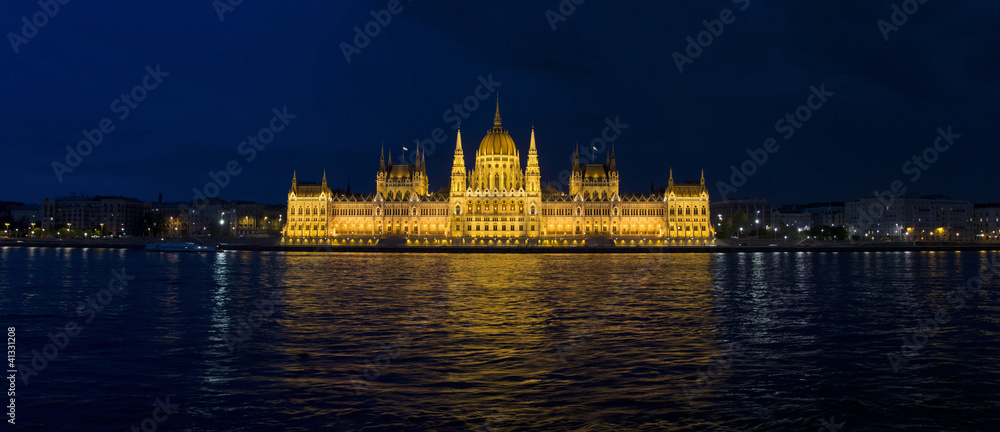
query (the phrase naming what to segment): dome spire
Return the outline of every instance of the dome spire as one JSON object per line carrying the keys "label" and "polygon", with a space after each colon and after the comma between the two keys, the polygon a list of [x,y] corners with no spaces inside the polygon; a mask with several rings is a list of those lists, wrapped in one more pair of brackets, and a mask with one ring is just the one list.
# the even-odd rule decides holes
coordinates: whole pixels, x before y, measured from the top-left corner
{"label": "dome spire", "polygon": [[494,126],[498,129],[501,125],[501,117],[499,111],[499,90],[497,91],[496,106],[496,112],[494,120]]}

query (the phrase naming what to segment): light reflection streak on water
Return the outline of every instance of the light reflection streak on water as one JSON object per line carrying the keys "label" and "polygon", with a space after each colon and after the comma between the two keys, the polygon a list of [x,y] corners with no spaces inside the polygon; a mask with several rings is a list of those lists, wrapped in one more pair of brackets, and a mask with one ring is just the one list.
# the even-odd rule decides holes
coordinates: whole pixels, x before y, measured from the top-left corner
{"label": "light reflection streak on water", "polygon": [[[229,380],[233,369],[224,361],[230,352],[226,343],[228,334],[237,331],[236,326],[232,325],[232,320],[229,314],[229,293],[230,285],[228,264],[230,260],[229,253],[224,253],[199,254],[199,259],[211,268],[213,285],[211,292],[211,298],[210,329],[207,338],[212,343],[202,351],[205,352],[204,362],[205,364],[204,379],[208,385],[218,384]],[[216,389],[206,389],[215,393]]]}

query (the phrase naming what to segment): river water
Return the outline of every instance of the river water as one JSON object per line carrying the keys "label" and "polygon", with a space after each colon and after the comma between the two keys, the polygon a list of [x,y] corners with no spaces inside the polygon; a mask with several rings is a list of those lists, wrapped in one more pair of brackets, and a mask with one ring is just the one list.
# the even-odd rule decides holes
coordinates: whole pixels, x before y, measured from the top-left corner
{"label": "river water", "polygon": [[996,430],[1000,413],[1000,322],[997,275],[988,265],[1000,261],[996,252],[660,254],[330,254],[267,252],[167,253],[102,249],[4,248],[0,250],[0,309],[4,327],[16,327],[16,430],[107,430],[242,431],[386,430],[575,431],[660,430],[888,430],[927,431]]}

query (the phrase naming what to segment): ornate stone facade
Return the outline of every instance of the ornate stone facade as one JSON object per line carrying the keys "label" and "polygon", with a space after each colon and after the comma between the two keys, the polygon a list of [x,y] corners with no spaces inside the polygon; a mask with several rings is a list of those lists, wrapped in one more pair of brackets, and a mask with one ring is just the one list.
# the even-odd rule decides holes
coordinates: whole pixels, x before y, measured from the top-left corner
{"label": "ornate stone facade", "polygon": [[531,131],[526,167],[522,170],[519,152],[507,130],[502,127],[498,105],[493,127],[482,140],[476,152],[474,169],[466,170],[461,131],[457,135],[449,190],[430,193],[424,157],[417,148],[414,164],[387,164],[383,155],[376,178],[376,193],[365,195],[336,192],[327,187],[325,172],[321,183],[300,183],[293,174],[292,186],[288,194],[288,217],[284,232],[286,241],[317,239],[349,239],[371,245],[385,238],[405,238],[419,244],[468,245],[555,245],[592,243],[599,241],[622,246],[637,244],[676,245],[713,245],[714,231],[709,221],[709,198],[703,174],[700,183],[675,184],[671,173],[666,189],[650,195],[620,194],[619,177],[613,147],[604,164],[580,163],[578,149],[574,153],[567,193],[542,187],[534,130]]}

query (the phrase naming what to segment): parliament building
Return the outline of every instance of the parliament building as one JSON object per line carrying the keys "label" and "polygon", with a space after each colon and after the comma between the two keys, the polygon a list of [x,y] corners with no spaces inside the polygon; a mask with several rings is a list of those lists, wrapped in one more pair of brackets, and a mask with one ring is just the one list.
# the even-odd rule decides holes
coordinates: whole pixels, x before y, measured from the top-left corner
{"label": "parliament building", "polygon": [[298,182],[294,172],[287,203],[287,221],[283,230],[283,241],[290,243],[327,242],[333,244],[373,245],[384,242],[412,245],[550,246],[599,245],[631,246],[714,245],[714,230],[710,223],[709,197],[702,172],[700,183],[675,184],[671,171],[667,187],[659,192],[646,195],[620,193],[618,172],[613,146],[603,163],[581,163],[578,148],[574,153],[567,191],[542,186],[535,136],[532,128],[526,163],[523,170],[519,151],[507,130],[502,127],[498,104],[493,128],[488,131],[475,151],[474,168],[467,169],[460,129],[457,134],[449,189],[430,193],[424,155],[417,149],[411,164],[387,163],[383,155],[376,177],[376,194],[354,194],[331,190],[327,185],[325,172],[320,183]]}

